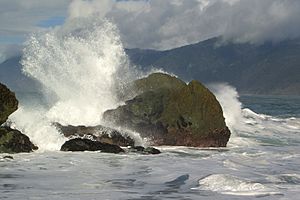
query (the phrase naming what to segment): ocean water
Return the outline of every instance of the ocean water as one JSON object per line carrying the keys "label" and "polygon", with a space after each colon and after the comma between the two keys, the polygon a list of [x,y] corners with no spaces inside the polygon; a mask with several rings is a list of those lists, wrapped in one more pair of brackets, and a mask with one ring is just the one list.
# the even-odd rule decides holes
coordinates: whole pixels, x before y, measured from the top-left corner
{"label": "ocean water", "polygon": [[[59,200],[91,199],[128,200],[141,199],[145,200],[172,199],[184,200],[195,199],[272,199],[284,200],[299,199],[300,187],[300,101],[298,97],[275,97],[239,96],[235,89],[225,84],[213,84],[208,86],[216,95],[222,106],[226,123],[232,132],[232,136],[226,148],[210,148],[204,149],[181,147],[158,147],[163,153],[159,155],[122,154],[118,155],[95,152],[87,152],[75,153],[58,151],[66,140],[51,123],[56,122],[67,125],[89,125],[106,124],[102,121],[101,112],[124,103],[118,101],[118,93],[124,85],[147,74],[138,71],[130,64],[123,48],[117,28],[114,24],[106,20],[100,20],[93,16],[89,19],[69,20],[62,26],[34,34],[26,41],[22,63],[24,74],[40,82],[41,88],[35,93],[17,92],[17,96],[20,101],[19,109],[9,117],[11,126],[20,130],[27,135],[39,148],[37,152],[26,154],[15,154],[13,160],[0,158],[0,199],[22,200],[26,199]],[[139,137],[138,133],[131,132],[135,139],[147,146],[147,141]]]}
{"label": "ocean water", "polygon": [[[163,153],[159,155],[148,155],[126,154],[119,155],[96,152],[83,152],[79,153],[52,151],[42,151],[26,154],[14,154],[14,160],[0,159],[0,199],[110,199],[114,200],[122,199],[234,199],[299,199],[300,185],[300,119],[293,116],[299,116],[299,98],[262,97],[254,96],[242,96],[241,122],[236,124],[227,148],[218,148],[204,149],[181,147],[158,147]],[[273,116],[266,113],[275,113]],[[285,110],[289,107],[294,109]],[[270,106],[270,102],[275,106]]]}

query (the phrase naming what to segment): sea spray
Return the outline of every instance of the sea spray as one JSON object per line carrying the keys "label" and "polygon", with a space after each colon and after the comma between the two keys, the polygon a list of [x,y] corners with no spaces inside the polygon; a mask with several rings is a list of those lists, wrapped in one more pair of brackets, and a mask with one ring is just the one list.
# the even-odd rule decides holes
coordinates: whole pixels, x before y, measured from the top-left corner
{"label": "sea spray", "polygon": [[88,126],[101,124],[101,114],[106,110],[116,107],[119,103],[117,97],[117,90],[121,88],[124,84],[136,78],[135,70],[129,66],[129,62],[122,45],[118,31],[115,25],[108,20],[98,19],[95,17],[67,21],[65,25],[51,29],[45,32],[34,33],[25,44],[24,55],[21,62],[23,66],[23,72],[30,77],[40,82],[42,86],[41,92],[46,100],[47,105],[23,106],[10,118],[14,126],[22,131],[31,138],[31,140],[43,150],[58,150],[61,145],[65,140],[51,123],[56,122],[65,125],[84,125]]}
{"label": "sea spray", "polygon": [[208,87],[215,95],[217,99],[221,105],[226,124],[231,131],[231,135],[229,141],[227,145],[229,147],[237,147],[254,146],[257,144],[256,141],[245,137],[240,137],[244,132],[248,133],[252,128],[246,125],[247,119],[245,116],[244,111],[242,107],[242,103],[239,100],[239,95],[236,89],[232,86],[226,83],[215,83],[213,84],[209,84]]}
{"label": "sea spray", "polygon": [[239,125],[240,125],[242,117],[242,105],[238,98],[239,98],[239,95],[235,88],[227,84],[221,83],[212,84],[208,85],[208,87],[215,95],[217,99],[220,103],[222,107],[225,120],[226,124],[232,132],[235,132]]}
{"label": "sea spray", "polygon": [[28,107],[22,106],[14,113],[9,117],[12,122],[11,127],[19,130],[25,134],[29,136],[30,140],[39,147],[39,151],[48,151],[59,150],[61,146],[67,139],[61,135],[53,125],[52,127],[52,123],[46,116],[47,110],[43,108],[40,105],[35,107]]}
{"label": "sea spray", "polygon": [[[222,107],[226,123],[232,133],[227,147],[235,147],[239,148],[247,146],[256,147],[263,143],[275,145],[281,145],[296,142],[298,141],[290,141],[288,134],[281,134],[284,133],[295,132],[299,132],[299,118],[281,118],[264,114],[260,114],[256,113],[249,108],[245,108],[239,100],[239,95],[235,88],[227,84],[221,83],[207,85],[208,87],[215,95],[217,99],[220,103]],[[269,139],[272,135],[272,140]]]}
{"label": "sea spray", "polygon": [[65,29],[54,29],[45,34],[37,34],[31,37],[26,46],[22,63],[24,72],[31,77],[35,78],[43,84],[46,95],[51,94],[51,107],[48,113],[48,117],[55,121],[65,124],[70,124],[77,125],[81,124],[88,125],[97,125],[100,121],[101,113],[110,108],[113,108],[118,103],[116,96],[117,83],[122,84],[127,75],[123,73],[122,77],[118,77],[118,70],[125,67],[127,70],[122,70],[128,72],[129,70],[127,57],[125,53],[118,34],[117,29],[113,24],[105,20],[101,20],[91,24],[83,24],[82,27],[66,32]]}

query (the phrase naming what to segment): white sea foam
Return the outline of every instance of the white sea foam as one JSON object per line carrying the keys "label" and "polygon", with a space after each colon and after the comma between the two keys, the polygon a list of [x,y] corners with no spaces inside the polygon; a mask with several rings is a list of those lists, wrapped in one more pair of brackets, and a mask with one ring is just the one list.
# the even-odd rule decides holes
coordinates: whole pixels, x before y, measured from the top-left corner
{"label": "white sea foam", "polygon": [[236,195],[249,196],[259,196],[263,195],[279,194],[275,189],[269,188],[264,185],[260,183],[252,182],[248,180],[244,180],[231,175],[225,174],[214,174],[206,177],[200,180],[199,181],[199,188],[193,188],[195,189],[208,190],[224,194]]}
{"label": "white sea foam", "polygon": [[263,140],[270,139],[270,142],[282,142],[284,143],[286,139],[290,137],[284,133],[291,133],[300,132],[300,123],[298,118],[280,118],[271,116],[264,114],[259,114],[255,112],[248,108],[243,108],[242,104],[239,100],[239,95],[235,88],[227,84],[212,84],[207,87],[212,90],[222,107],[226,123],[232,133],[231,137],[228,144],[228,147],[240,147],[251,146],[253,147],[259,145],[259,139],[263,137]]}

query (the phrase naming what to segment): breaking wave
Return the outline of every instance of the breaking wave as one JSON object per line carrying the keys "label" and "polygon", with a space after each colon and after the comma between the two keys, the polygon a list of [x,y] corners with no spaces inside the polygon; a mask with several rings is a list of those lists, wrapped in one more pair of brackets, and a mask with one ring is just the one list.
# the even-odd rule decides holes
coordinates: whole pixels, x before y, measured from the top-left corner
{"label": "breaking wave", "polygon": [[44,150],[58,150],[65,139],[59,134],[55,127],[51,125],[54,121],[64,125],[94,125],[101,124],[101,115],[105,110],[113,108],[118,105],[117,92],[125,83],[136,78],[135,69],[129,65],[129,61],[122,45],[118,31],[115,25],[107,20],[88,18],[90,19],[77,19],[72,21],[68,21],[65,25],[43,32],[33,34],[26,43],[23,58],[21,62],[23,66],[23,72],[28,76],[40,82],[42,86],[41,92],[44,99],[44,104],[37,104],[29,106],[22,106],[10,117],[14,127],[22,131],[31,138],[34,143]]}

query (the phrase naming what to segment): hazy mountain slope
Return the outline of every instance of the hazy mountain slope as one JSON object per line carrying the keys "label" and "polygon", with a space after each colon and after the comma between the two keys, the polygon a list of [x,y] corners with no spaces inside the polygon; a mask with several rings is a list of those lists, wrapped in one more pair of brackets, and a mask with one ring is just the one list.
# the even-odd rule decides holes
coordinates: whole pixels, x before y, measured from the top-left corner
{"label": "hazy mountain slope", "polygon": [[[137,49],[127,49],[126,51],[133,63],[141,66],[146,70],[152,66],[165,69],[167,71],[172,72],[178,75],[183,79],[187,80],[196,79],[205,83],[218,82],[227,82],[236,87],[241,93],[256,94],[271,94],[300,95],[300,39],[287,41],[276,44],[269,43],[259,46],[247,44],[234,44],[230,43],[221,45],[218,45],[218,40],[216,38],[166,51],[145,50]],[[35,91],[38,85],[32,80],[28,78],[21,73],[20,56],[9,59],[0,64],[0,81],[15,91]]]}
{"label": "hazy mountain slope", "polygon": [[196,79],[206,83],[213,82],[227,82],[237,87],[239,91],[243,93],[262,94],[283,94],[300,95],[300,40],[293,40],[282,42],[277,44],[267,43],[259,46],[248,44],[233,44],[231,43],[219,45],[216,38],[166,51],[142,50],[137,49],[127,50],[132,62],[145,68],[152,66],[158,67],[174,73],[187,80]]}
{"label": "hazy mountain slope", "polygon": [[0,82],[8,86],[12,91],[21,92],[25,91],[28,92],[34,92],[38,87],[38,83],[24,75],[21,70],[21,66],[20,62],[21,58],[22,57],[18,56],[9,59],[0,64]]}

